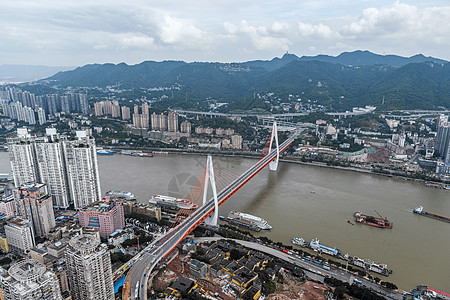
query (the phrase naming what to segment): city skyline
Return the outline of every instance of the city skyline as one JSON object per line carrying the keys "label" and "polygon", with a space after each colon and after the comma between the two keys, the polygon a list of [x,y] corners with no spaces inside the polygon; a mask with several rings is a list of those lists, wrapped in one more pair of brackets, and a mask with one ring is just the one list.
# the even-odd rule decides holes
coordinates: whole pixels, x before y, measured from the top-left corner
{"label": "city skyline", "polygon": [[135,64],[147,60],[172,60],[237,62],[256,59],[270,59],[287,51],[301,56],[322,54],[335,55],[346,51],[367,50],[380,54],[394,54],[404,56],[411,56],[419,53],[449,60],[447,37],[450,33],[450,29],[440,25],[450,22],[450,6],[443,0],[422,2],[414,0],[408,1],[328,1],[324,3],[285,0],[281,3],[260,2],[258,6],[249,1],[230,2],[220,1],[213,4],[201,1],[195,4],[176,1],[153,2],[151,6],[145,1],[138,1],[131,7],[119,1],[98,1],[94,4],[84,1],[63,3],[54,1],[48,1],[30,5],[26,0],[4,4],[0,16],[0,31],[4,37],[0,53],[4,64],[56,65],[79,66],[91,63],[121,63]]}

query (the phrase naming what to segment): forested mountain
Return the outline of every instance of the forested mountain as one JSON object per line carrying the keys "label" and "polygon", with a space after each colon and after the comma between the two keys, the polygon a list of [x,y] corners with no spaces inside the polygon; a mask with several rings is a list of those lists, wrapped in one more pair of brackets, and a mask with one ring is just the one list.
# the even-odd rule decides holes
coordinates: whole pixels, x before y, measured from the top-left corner
{"label": "forested mountain", "polygon": [[304,56],[299,59],[305,61],[309,61],[316,60],[325,62],[336,63],[346,65],[358,66],[377,65],[396,66],[400,66],[405,65],[411,63],[432,62],[441,63],[446,63],[447,61],[431,57],[425,57],[424,55],[420,54],[409,57],[403,57],[395,55],[380,55],[366,51],[357,50],[353,52],[344,52],[339,55],[335,57],[326,55],[310,56]]}
{"label": "forested mountain", "polygon": [[300,58],[292,54],[286,54],[281,58],[275,58],[269,61],[252,61],[241,63],[187,63],[179,61],[167,61],[159,62],[147,61],[137,65],[118,64],[88,65],[71,71],[61,72],[47,79],[52,85],[69,86],[100,86],[117,85],[122,88],[178,87],[176,92],[171,96],[198,102],[210,98],[228,102],[245,99],[260,94],[274,93],[278,97],[285,100],[290,95],[297,95],[304,99],[310,99],[335,110],[344,110],[356,106],[373,105],[384,108],[431,108],[439,106],[450,106],[450,64],[441,60],[417,55],[410,58],[377,55],[366,51],[356,51],[351,53],[344,53],[336,57],[320,56],[314,58],[304,57]]}

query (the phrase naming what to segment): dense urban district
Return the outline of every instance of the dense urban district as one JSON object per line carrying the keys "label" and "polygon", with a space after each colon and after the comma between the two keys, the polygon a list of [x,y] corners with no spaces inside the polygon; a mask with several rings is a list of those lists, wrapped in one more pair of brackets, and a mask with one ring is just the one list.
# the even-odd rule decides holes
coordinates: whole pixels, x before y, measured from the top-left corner
{"label": "dense urban district", "polygon": [[[280,157],[285,162],[344,169],[384,176],[395,176],[416,181],[431,188],[450,189],[450,128],[448,108],[440,106],[430,110],[388,110],[369,105],[336,112],[311,97],[304,97],[300,94],[279,95],[275,92],[260,93],[239,102],[240,111],[231,110],[235,104],[209,98],[188,108],[169,106],[173,93],[183,87],[177,86],[140,89],[122,89],[120,85],[104,87],[67,87],[38,84],[13,84],[0,86],[0,141],[4,150],[9,152],[12,173],[1,174],[0,209],[0,299],[139,299],[140,289],[147,288],[148,299],[352,299],[450,299],[450,294],[422,285],[411,291],[403,291],[387,278],[391,271],[383,264],[342,255],[337,249],[320,244],[318,240],[308,243],[301,239],[293,239],[293,245],[286,245],[263,236],[253,236],[251,232],[269,229],[269,225],[261,218],[240,212],[231,212],[226,221],[219,224],[201,224],[156,265],[145,285],[132,286],[124,279],[149,248],[154,247],[183,220],[201,208],[190,200],[159,195],[138,202],[132,191],[101,191],[97,155],[126,155],[149,157],[163,153],[230,155],[260,158],[274,136],[272,129],[277,129],[280,143],[295,134],[295,139]],[[355,221],[378,227],[392,228],[388,220],[360,214]],[[449,218],[425,212],[418,207],[414,212],[449,223]],[[236,73],[238,66],[230,65],[228,71]]]}

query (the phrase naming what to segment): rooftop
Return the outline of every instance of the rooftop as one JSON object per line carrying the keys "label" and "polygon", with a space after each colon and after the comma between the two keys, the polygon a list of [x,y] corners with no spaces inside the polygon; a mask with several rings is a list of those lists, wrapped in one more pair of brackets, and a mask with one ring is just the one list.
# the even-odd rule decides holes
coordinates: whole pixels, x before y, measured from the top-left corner
{"label": "rooftop", "polygon": [[28,220],[17,217],[15,217],[7,222],[9,226],[10,225],[21,227],[27,227],[29,226],[29,222]]}
{"label": "rooftop", "polygon": [[93,252],[101,242],[101,241],[94,236],[92,235],[87,234],[84,234],[73,237],[69,242],[69,245],[75,249],[83,253],[88,252]]}
{"label": "rooftop", "polygon": [[15,264],[9,269],[8,274],[16,280],[21,282],[28,281],[35,281],[45,273],[46,269],[44,265],[37,261],[30,259],[26,259]]}
{"label": "rooftop", "polygon": [[96,211],[102,213],[111,211],[113,208],[118,206],[118,202],[112,201],[113,202],[106,203],[100,202],[96,202],[85,208],[81,211]]}

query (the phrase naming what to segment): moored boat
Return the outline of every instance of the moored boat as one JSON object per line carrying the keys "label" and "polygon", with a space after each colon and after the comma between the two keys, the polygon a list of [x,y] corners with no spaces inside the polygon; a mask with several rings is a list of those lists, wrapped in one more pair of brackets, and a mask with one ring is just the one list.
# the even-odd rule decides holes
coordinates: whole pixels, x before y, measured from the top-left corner
{"label": "moored boat", "polygon": [[115,153],[112,151],[101,148],[97,148],[97,155],[112,155]]}
{"label": "moored boat", "polygon": [[257,227],[261,230],[268,230],[272,228],[265,220],[259,217],[255,216],[249,214],[236,211],[231,211],[228,215],[228,219],[231,221],[242,221],[245,223],[250,223]]}
{"label": "moored boat", "polygon": [[136,200],[136,199],[135,195],[130,192],[126,191],[119,191],[111,190],[107,192],[106,193],[105,195],[111,198],[115,198],[121,200],[131,201],[132,200]]}
{"label": "moored boat", "polygon": [[320,244],[320,243],[319,239],[315,238],[317,239],[311,241],[309,245],[311,249],[315,251],[320,253],[324,253],[333,256],[338,256],[341,252],[339,249],[335,248],[331,248],[331,247]]}
{"label": "moored boat", "polygon": [[304,247],[308,246],[307,245],[306,241],[302,238],[294,237],[296,238],[292,238],[291,243],[295,244],[293,245],[298,245]]}
{"label": "moored boat", "polygon": [[180,199],[168,196],[160,195],[153,195],[149,201],[149,202],[156,205],[157,206],[171,210],[193,210],[198,208],[198,205],[189,200],[185,199]]}
{"label": "moored boat", "polygon": [[141,157],[153,157],[153,154],[151,153],[139,153],[138,156]]}

